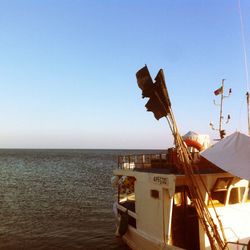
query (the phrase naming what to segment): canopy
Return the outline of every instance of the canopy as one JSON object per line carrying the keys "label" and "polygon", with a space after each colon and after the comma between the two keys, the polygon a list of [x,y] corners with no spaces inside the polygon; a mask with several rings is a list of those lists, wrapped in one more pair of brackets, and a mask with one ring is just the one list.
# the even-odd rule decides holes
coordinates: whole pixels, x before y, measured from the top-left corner
{"label": "canopy", "polygon": [[245,179],[250,180],[250,137],[246,135],[239,132],[236,132],[223,139],[201,153],[202,156],[220,168],[238,177]]}

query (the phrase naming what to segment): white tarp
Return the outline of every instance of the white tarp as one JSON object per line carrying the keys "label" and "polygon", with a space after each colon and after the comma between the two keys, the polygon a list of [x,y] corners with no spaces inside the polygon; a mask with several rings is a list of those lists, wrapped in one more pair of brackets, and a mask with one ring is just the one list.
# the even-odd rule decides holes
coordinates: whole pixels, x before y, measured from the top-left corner
{"label": "white tarp", "polygon": [[201,153],[202,156],[220,168],[238,177],[245,179],[250,180],[250,137],[246,135],[239,132],[236,132],[218,142],[212,146]]}

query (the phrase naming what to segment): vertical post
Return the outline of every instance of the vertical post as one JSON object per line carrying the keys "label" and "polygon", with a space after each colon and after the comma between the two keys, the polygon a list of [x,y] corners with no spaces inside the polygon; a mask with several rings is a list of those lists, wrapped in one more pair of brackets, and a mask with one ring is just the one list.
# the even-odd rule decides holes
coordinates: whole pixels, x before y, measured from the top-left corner
{"label": "vertical post", "polygon": [[[221,96],[220,109],[220,113],[219,128],[219,132],[223,131],[222,130],[222,126],[223,114],[222,116],[223,112],[223,106],[224,92],[224,83],[225,79],[222,79],[222,89]],[[221,138],[222,140],[222,137]]]}
{"label": "vertical post", "polygon": [[174,196],[171,196],[170,199],[169,213],[168,215],[169,219],[168,223],[166,236],[167,236],[167,244],[171,245],[173,243],[172,240],[171,233],[172,223],[173,207],[174,200]]}
{"label": "vertical post", "polygon": [[248,135],[250,135],[250,115],[249,111],[250,113],[249,106],[249,92],[246,93],[247,99],[247,109],[248,123]]}

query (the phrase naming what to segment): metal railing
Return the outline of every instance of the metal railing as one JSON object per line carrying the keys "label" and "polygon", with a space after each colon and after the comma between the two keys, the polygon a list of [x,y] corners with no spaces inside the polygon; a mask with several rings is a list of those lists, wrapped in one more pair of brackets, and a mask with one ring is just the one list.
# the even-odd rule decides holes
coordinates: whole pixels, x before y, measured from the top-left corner
{"label": "metal railing", "polygon": [[[223,249],[227,249],[227,248],[229,244],[234,245],[237,247],[237,250],[249,250],[250,248],[250,241],[247,243],[249,244],[237,242],[226,242],[225,248]],[[240,245],[241,249],[238,248]]]}
{"label": "metal railing", "polygon": [[174,164],[175,162],[173,153],[161,153],[157,154],[149,154],[129,155],[119,155],[118,158],[118,167],[119,169],[132,170],[135,168],[162,168],[170,166]]}

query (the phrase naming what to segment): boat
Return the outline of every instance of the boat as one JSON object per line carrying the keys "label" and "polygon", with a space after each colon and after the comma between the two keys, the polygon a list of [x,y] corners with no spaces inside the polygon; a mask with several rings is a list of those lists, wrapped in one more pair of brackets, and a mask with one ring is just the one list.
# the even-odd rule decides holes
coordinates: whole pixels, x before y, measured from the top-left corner
{"label": "boat", "polygon": [[154,250],[159,249],[163,250],[174,249],[202,250],[215,249],[250,249],[250,195],[249,191],[250,169],[250,137],[240,132],[236,132],[220,140],[211,147],[208,142],[208,136],[190,132],[184,136],[180,135],[172,110],[163,72],[161,69],[153,82],[149,73],[147,65],[137,72],[136,76],[138,84],[142,91],[143,96],[149,98],[145,108],[154,113],[156,119],[166,117],[174,138],[175,145],[167,150],[152,154],[128,155],[122,155],[118,156],[117,168],[113,170],[112,184],[117,191],[113,208],[117,226],[116,235],[122,238],[131,249],[138,250]]}

